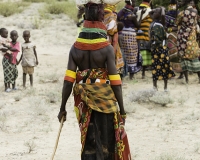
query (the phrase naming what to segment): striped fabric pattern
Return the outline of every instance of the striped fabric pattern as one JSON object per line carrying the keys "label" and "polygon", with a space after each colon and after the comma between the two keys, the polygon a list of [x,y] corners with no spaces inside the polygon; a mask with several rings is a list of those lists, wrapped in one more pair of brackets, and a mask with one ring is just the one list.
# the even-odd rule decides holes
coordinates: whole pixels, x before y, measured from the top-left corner
{"label": "striped fabric pattern", "polygon": [[144,31],[143,32],[143,34],[141,35],[137,35],[137,40],[144,40],[149,41],[150,40],[149,37],[149,31],[150,25],[152,22],[152,20],[149,15],[145,17],[141,22],[140,30]]}
{"label": "striped fabric pattern", "polygon": [[141,50],[140,52],[142,56],[143,61],[142,65],[144,66],[148,66],[152,64],[152,60],[151,53],[149,50]]}
{"label": "striped fabric pattern", "polygon": [[185,59],[181,61],[181,65],[182,71],[185,71],[198,72],[200,71],[200,63],[198,58],[191,60],[187,60]]}
{"label": "striped fabric pattern", "polygon": [[106,27],[103,23],[98,21],[93,21],[95,22],[85,20],[84,22],[82,31],[79,34],[79,36],[74,44],[75,48],[77,48],[81,50],[97,50],[105,47],[111,44],[107,41],[107,36]]}

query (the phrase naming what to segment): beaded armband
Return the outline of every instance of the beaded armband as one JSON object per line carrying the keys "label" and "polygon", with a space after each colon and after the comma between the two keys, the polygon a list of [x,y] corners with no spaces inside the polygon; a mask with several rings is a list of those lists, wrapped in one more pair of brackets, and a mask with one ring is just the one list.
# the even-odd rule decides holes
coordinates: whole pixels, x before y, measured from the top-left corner
{"label": "beaded armband", "polygon": [[74,83],[74,82],[76,78],[76,72],[70,70],[66,70],[66,74],[65,75],[64,80]]}
{"label": "beaded armband", "polygon": [[115,75],[108,75],[110,82],[111,85],[121,85],[122,84],[121,79],[119,74]]}

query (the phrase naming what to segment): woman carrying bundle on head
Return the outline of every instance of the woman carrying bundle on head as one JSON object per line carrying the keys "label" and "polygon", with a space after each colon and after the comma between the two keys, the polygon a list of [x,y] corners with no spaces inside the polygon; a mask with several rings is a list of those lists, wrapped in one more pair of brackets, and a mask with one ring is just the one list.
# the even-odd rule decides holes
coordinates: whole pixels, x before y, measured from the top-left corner
{"label": "woman carrying bundle on head", "polygon": [[73,87],[74,103],[74,108],[81,133],[81,143],[82,147],[81,154],[81,160],[131,160],[131,156],[126,132],[124,128],[126,116],[124,108],[121,83],[122,84],[121,80],[116,68],[114,50],[107,38],[107,30],[105,24],[103,23],[104,17],[104,11],[103,4],[87,3],[85,6],[85,19],[83,24],[83,28],[74,44],[71,48],[69,55],[69,59],[64,81],[62,93],[62,100],[60,110],[58,116],[59,121],[61,121],[62,117],[66,120],[66,104]]}

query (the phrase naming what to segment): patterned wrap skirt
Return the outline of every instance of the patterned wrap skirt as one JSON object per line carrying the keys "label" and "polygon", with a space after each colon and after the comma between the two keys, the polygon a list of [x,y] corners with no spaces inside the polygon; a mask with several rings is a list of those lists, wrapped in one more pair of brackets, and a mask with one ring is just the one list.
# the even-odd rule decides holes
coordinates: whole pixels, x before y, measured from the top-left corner
{"label": "patterned wrap skirt", "polygon": [[125,56],[126,63],[128,67],[128,72],[131,73],[136,73],[140,71],[142,67],[141,63],[138,63],[140,58],[138,57],[139,53],[138,55],[139,50],[137,41],[136,37],[136,33],[134,29],[130,28],[123,28],[122,35],[123,36],[122,41],[122,45],[121,47],[124,53],[124,58]]}
{"label": "patterned wrap skirt", "polygon": [[152,49],[152,73],[154,82],[156,80],[166,80],[170,78],[175,76],[174,72],[172,71],[172,67],[170,67],[170,65],[168,53],[168,49],[167,49],[163,47],[158,47],[160,48],[156,48]]}
{"label": "patterned wrap skirt", "polygon": [[187,60],[185,59],[181,61],[181,65],[182,71],[187,71],[196,72],[200,72],[200,62],[198,58],[191,60]]}
{"label": "patterned wrap skirt", "polygon": [[[117,101],[113,92],[110,85],[103,81],[107,79],[107,69],[88,69],[83,71],[77,71],[76,83],[73,90],[74,92],[74,100],[75,102],[74,107],[81,133],[81,143],[82,145],[81,160],[131,160],[131,156],[128,141],[127,135],[124,128],[122,124],[123,122],[121,117],[118,111]],[[102,83],[98,82],[96,83],[95,79],[101,79]]]}
{"label": "patterned wrap skirt", "polygon": [[180,58],[178,56],[177,40],[177,34],[176,32],[172,32],[168,34],[167,39],[167,47],[169,51],[168,52],[169,57],[170,61],[170,64],[173,70],[174,71],[178,73],[182,72],[181,64],[180,62]]}
{"label": "patterned wrap skirt", "polygon": [[8,59],[4,57],[3,56],[2,63],[4,75],[4,83],[9,83],[14,84],[16,79],[17,79],[18,75],[18,71],[16,65],[9,62],[9,59]]}

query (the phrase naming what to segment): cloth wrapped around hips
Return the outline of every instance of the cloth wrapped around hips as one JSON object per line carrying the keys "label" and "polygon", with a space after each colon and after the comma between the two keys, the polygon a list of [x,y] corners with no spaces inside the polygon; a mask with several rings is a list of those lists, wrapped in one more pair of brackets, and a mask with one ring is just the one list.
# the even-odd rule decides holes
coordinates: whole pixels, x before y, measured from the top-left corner
{"label": "cloth wrapped around hips", "polygon": [[[99,68],[97,69],[88,69],[81,71],[77,71],[76,76],[76,83],[73,90],[74,98],[75,101],[74,108],[80,129],[81,133],[82,154],[84,155],[86,150],[92,151],[94,147],[99,148],[98,152],[96,151],[96,155],[97,159],[100,159],[100,153],[106,155],[111,158],[105,160],[131,160],[130,148],[129,147],[128,138],[125,129],[124,129],[122,117],[119,113],[116,99],[114,93],[111,88],[110,84],[107,83],[108,77],[108,72],[106,68]],[[96,130],[90,125],[91,121],[96,126]],[[95,82],[98,78],[99,82]],[[96,143],[90,143],[90,141],[94,142]],[[101,133],[101,137],[99,134],[96,133]],[[96,138],[99,141],[95,141]],[[110,79],[111,85],[112,83]]]}

